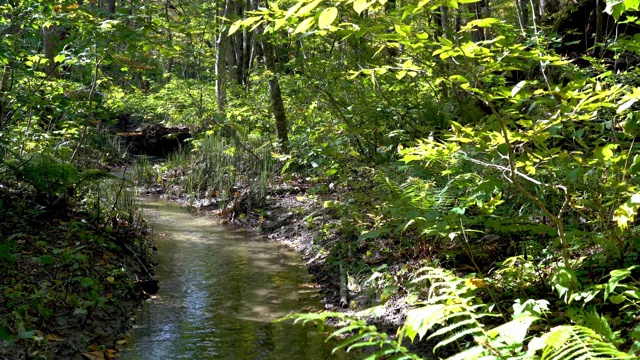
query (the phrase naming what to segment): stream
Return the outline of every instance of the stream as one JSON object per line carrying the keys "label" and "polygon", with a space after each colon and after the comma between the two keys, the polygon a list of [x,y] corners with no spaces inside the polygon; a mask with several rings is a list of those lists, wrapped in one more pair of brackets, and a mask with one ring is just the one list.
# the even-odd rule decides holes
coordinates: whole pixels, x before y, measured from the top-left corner
{"label": "stream", "polygon": [[155,271],[160,287],[159,292],[143,306],[139,312],[130,338],[121,353],[120,359],[275,359],[298,360],[350,359],[354,356],[343,352],[331,353],[335,344],[325,342],[326,334],[318,334],[312,326],[294,325],[290,322],[273,322],[289,313],[315,311],[323,309],[318,291],[310,284],[311,278],[298,254],[281,245],[270,242],[246,230],[229,230],[213,219],[190,213],[187,209],[160,199],[144,198],[144,216],[154,228],[158,251]]}

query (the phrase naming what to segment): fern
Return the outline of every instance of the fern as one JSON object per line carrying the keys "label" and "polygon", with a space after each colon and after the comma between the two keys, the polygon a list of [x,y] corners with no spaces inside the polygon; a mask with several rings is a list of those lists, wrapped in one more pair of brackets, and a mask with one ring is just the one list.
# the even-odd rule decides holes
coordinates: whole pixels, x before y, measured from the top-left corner
{"label": "fern", "polygon": [[288,316],[277,321],[285,321],[293,319],[295,323],[301,323],[304,325],[308,323],[314,323],[321,332],[328,319],[336,319],[340,320],[342,324],[340,328],[332,332],[329,338],[341,338],[348,334],[348,338],[342,341],[333,351],[344,349],[348,352],[362,348],[378,348],[378,350],[368,355],[364,360],[372,360],[382,358],[390,358],[398,360],[412,359],[415,360],[421,360],[422,358],[415,354],[413,354],[397,340],[392,338],[386,333],[377,330],[376,326],[372,325],[367,325],[366,321],[361,318],[371,314],[372,310],[366,310],[355,315],[349,315],[344,313],[330,312],[326,312],[303,314],[296,314]]}
{"label": "fern", "polygon": [[542,349],[541,360],[561,360],[584,359],[609,359],[613,358],[622,359],[629,359],[634,358],[627,354],[618,350],[615,346],[602,340],[602,337],[593,330],[583,326],[575,325],[562,325],[554,328],[549,332],[531,341],[529,351]]}
{"label": "fern", "polygon": [[451,192],[450,182],[444,188],[438,188],[434,182],[429,181],[418,178],[410,178],[404,183],[399,185],[391,179],[381,173],[375,174],[375,180],[378,185],[375,189],[385,194],[392,200],[397,208],[402,208],[406,210],[418,210],[423,212],[437,209],[443,210],[454,204],[455,196]]}
{"label": "fern", "polygon": [[46,195],[56,195],[65,192],[67,188],[75,183],[78,178],[78,171],[72,164],[57,159],[49,155],[37,154],[26,160],[21,162],[15,159],[12,161],[7,162],[7,167],[12,170],[18,179],[32,186],[38,193]]}
{"label": "fern", "polygon": [[512,320],[493,328],[488,328],[482,321],[488,317],[501,316],[490,312],[490,306],[478,302],[478,298],[473,295],[478,281],[457,277],[447,270],[436,268],[424,268],[426,274],[418,278],[414,282],[430,281],[430,287],[424,306],[410,311],[403,326],[398,331],[399,342],[405,336],[414,341],[416,335],[421,339],[431,332],[427,339],[440,338],[433,350],[472,338],[475,344],[454,355],[448,359],[473,359],[488,358],[497,359],[520,358],[538,358],[538,351],[542,352],[542,359],[555,360],[621,358],[631,358],[626,354],[619,351],[611,342],[614,337],[605,319],[595,314],[587,314],[586,322],[608,337],[603,340],[602,336],[588,327],[565,325],[557,327],[528,343],[528,349],[525,353],[524,347],[528,329],[533,322],[540,319],[547,302],[528,300],[523,303],[516,301]]}
{"label": "fern", "polygon": [[421,307],[410,310],[403,325],[399,328],[395,339],[377,330],[375,326],[367,324],[361,317],[376,313],[376,308],[353,315],[330,312],[294,315],[296,322],[313,322],[322,327],[328,318],[339,319],[343,325],[329,336],[337,338],[349,335],[337,348],[344,348],[349,351],[363,347],[380,348],[365,359],[371,360],[380,358],[407,359],[421,359],[416,355],[411,353],[402,344],[407,337],[413,342],[416,338],[439,339],[432,350],[456,344],[459,351],[447,359],[452,360],[493,359],[531,359],[554,360],[595,359],[629,359],[634,358],[618,350],[611,341],[617,337],[610,329],[605,319],[595,313],[585,313],[585,324],[598,330],[578,325],[566,325],[558,326],[529,341],[528,330],[535,321],[542,319],[550,303],[545,300],[515,300],[512,319],[494,327],[489,326],[486,318],[503,316],[491,311],[492,305],[481,303],[475,293],[477,289],[486,286],[481,280],[456,277],[451,271],[439,268],[428,267],[420,270],[421,276],[414,280],[415,285],[427,282],[429,287]]}
{"label": "fern", "polygon": [[78,177],[80,179],[76,182],[75,186],[84,186],[92,184],[105,179],[112,180],[118,180],[122,181],[122,179],[106,171],[98,169],[89,169],[80,173]]}
{"label": "fern", "polygon": [[[488,305],[477,302],[478,298],[474,296],[475,285],[470,280],[457,277],[450,272],[440,268],[426,268],[420,271],[427,273],[413,282],[422,282],[426,280],[430,281],[430,286],[425,306],[409,311],[405,323],[398,331],[399,342],[405,336],[414,341],[416,336],[421,339],[438,325],[440,327],[426,338],[430,339],[441,338],[433,348],[434,352],[439,348],[454,343],[458,343],[468,337],[473,337],[480,347],[471,351],[479,355],[490,355],[495,352],[489,344],[494,341],[494,337],[482,322],[482,318],[501,316],[490,312]],[[465,352],[467,357],[472,354]]]}
{"label": "fern", "polygon": [[618,345],[624,343],[620,335],[620,331],[613,332],[606,318],[595,311],[588,311],[582,308],[572,307],[567,310],[567,314],[573,321],[576,325],[580,325],[588,328],[594,331],[603,338],[606,342]]}

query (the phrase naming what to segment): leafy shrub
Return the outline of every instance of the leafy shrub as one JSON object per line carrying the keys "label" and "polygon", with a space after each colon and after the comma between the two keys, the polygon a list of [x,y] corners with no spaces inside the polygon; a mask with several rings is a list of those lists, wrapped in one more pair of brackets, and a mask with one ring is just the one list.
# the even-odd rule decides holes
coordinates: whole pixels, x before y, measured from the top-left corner
{"label": "leafy shrub", "polygon": [[12,170],[18,180],[23,181],[30,185],[35,189],[37,193],[49,196],[58,195],[66,192],[68,188],[74,185],[79,178],[79,173],[75,166],[69,163],[57,159],[50,155],[38,154],[34,154],[22,160],[14,159],[5,165]]}

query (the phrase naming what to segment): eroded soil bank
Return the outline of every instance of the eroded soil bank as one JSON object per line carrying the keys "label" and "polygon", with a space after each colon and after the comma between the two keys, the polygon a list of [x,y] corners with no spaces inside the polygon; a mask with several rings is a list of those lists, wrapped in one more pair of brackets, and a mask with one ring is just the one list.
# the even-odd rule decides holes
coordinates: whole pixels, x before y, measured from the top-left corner
{"label": "eroded soil bank", "polygon": [[0,237],[7,239],[0,248],[0,348],[0,359],[110,359],[116,356],[116,346],[130,327],[132,314],[148,294],[157,291],[157,284],[153,278],[151,256],[153,245],[147,242],[147,229],[140,219],[115,214],[100,220],[68,203],[64,205],[0,186]]}

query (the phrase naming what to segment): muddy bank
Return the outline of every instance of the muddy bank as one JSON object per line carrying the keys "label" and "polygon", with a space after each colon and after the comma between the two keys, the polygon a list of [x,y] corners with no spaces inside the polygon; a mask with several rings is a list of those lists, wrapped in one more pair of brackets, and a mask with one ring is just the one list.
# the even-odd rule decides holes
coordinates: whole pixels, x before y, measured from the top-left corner
{"label": "muddy bank", "polygon": [[115,357],[117,344],[131,326],[131,317],[134,311],[149,294],[157,290],[157,283],[153,280],[151,257],[152,245],[147,242],[148,231],[143,223],[131,217],[115,214],[107,219],[97,218],[72,206],[66,207],[54,206],[43,199],[36,200],[24,193],[0,187],[0,273],[2,277],[0,283],[0,359],[109,359]]}

